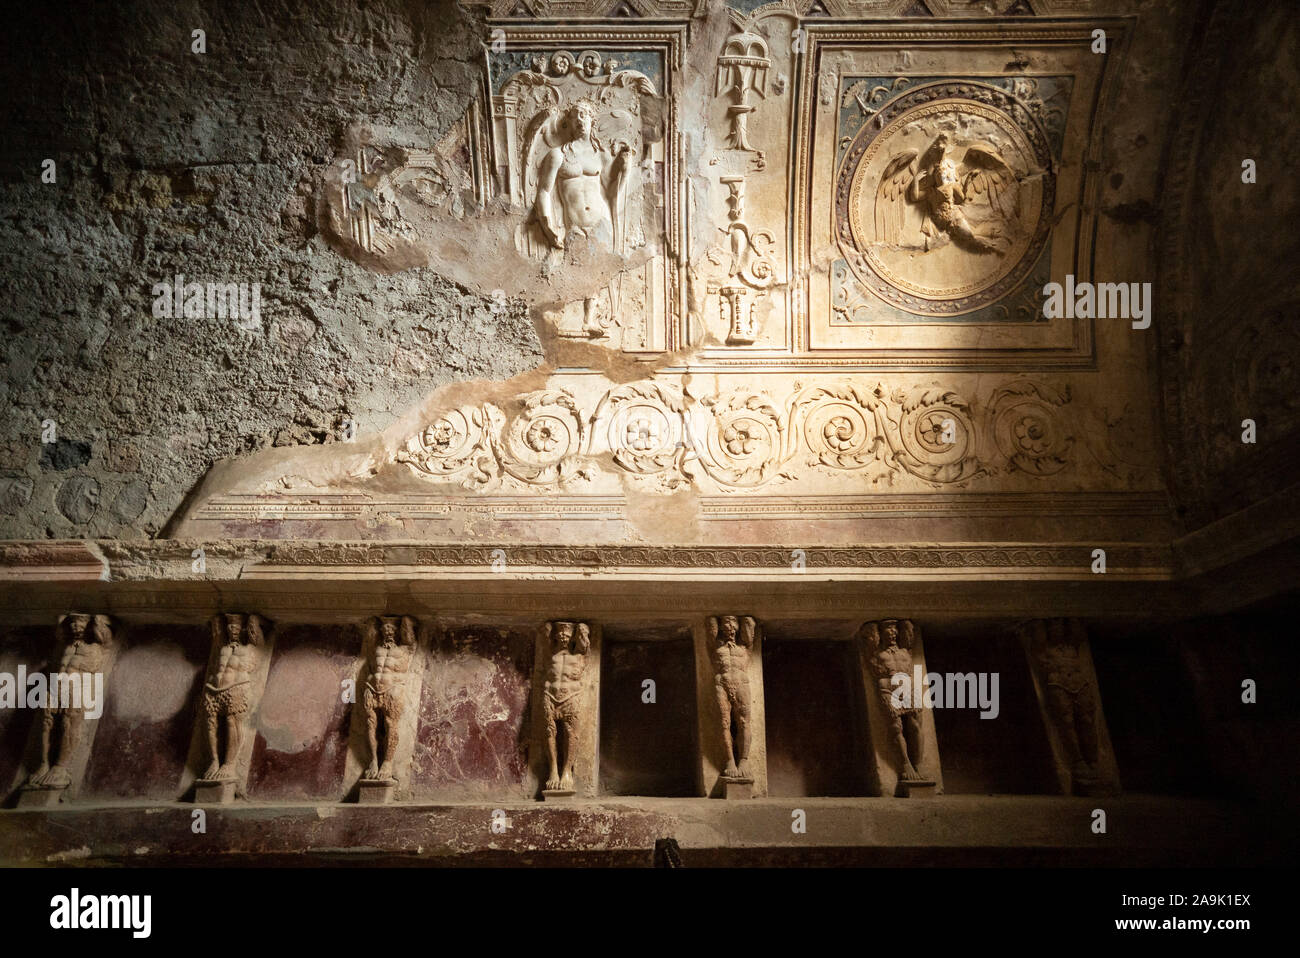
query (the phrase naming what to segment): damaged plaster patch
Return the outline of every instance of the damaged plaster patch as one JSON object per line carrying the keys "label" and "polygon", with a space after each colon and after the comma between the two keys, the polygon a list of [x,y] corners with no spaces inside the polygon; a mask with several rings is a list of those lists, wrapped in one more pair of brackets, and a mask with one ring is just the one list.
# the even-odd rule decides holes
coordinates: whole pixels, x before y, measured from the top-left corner
{"label": "damaged plaster patch", "polygon": [[194,669],[187,659],[183,648],[176,645],[153,643],[126,648],[121,654],[110,683],[110,699],[113,716],[125,722],[161,722],[170,719],[186,706],[193,682]]}
{"label": "damaged plaster patch", "polygon": [[82,845],[81,847],[51,854],[45,859],[50,862],[62,862],[88,859],[92,853],[90,847]]}
{"label": "damaged plaster patch", "polygon": [[304,751],[317,741],[334,713],[339,692],[338,677],[328,658],[317,649],[299,648],[286,651],[276,658],[267,682],[267,691],[262,700],[257,718],[257,730],[266,741],[268,749],[280,752],[293,753]]}

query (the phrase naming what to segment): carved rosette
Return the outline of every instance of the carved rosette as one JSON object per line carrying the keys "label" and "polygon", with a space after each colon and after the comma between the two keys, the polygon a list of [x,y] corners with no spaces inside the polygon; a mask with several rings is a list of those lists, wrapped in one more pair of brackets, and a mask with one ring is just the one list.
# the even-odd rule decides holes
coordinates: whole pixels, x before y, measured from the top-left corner
{"label": "carved rosette", "polygon": [[974,432],[969,405],[956,393],[938,388],[924,388],[896,398],[902,408],[898,427],[900,447],[895,450],[895,459],[908,472],[933,482],[946,483],[964,481],[984,471],[979,462],[971,453],[974,446]]}
{"label": "carved rosette", "polygon": [[597,408],[592,420],[598,423],[604,420],[606,443],[614,453],[614,462],[628,471],[641,474],[659,473],[670,468],[679,468],[690,444],[683,419],[685,404],[680,389],[658,382],[646,381],[619,386],[609,392]]}
{"label": "carved rosette", "polygon": [[734,391],[715,399],[703,400],[713,413],[705,434],[708,455],[702,458],[705,468],[714,479],[727,485],[752,486],[768,481],[784,459],[786,433],[784,420],[773,403],[764,396]]}
{"label": "carved rosette", "polygon": [[1070,400],[1068,389],[1058,391],[1030,381],[1020,381],[997,388],[990,399],[989,413],[992,432],[999,451],[1005,456],[1011,469],[1042,477],[1057,473],[1067,465],[1067,455],[1074,443],[1074,438],[1067,434],[1058,409]]}
{"label": "carved rosette", "polygon": [[797,424],[801,422],[805,442],[819,463],[836,469],[856,469],[882,458],[887,450],[883,409],[880,397],[866,389],[848,383],[829,387],[812,387],[799,394],[792,402],[791,420]]}
{"label": "carved rosette", "polygon": [[438,417],[419,434],[408,441],[406,449],[398,453],[397,461],[406,463],[417,472],[440,478],[462,478],[466,488],[481,485],[492,479],[491,457],[485,445],[484,416],[478,408],[451,410]]}
{"label": "carved rosette", "polygon": [[[567,478],[572,469],[574,458],[582,449],[585,431],[582,413],[573,397],[566,389],[536,391],[521,397],[522,410],[494,432],[493,446],[502,469],[515,478],[528,483],[549,483]],[[501,416],[501,412],[489,404],[488,409],[494,420]]]}

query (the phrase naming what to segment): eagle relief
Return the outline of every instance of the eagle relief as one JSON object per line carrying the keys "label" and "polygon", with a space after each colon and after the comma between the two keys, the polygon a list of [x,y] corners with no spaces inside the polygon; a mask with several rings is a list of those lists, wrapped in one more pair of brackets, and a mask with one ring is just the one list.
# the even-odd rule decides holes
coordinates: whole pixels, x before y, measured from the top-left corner
{"label": "eagle relief", "polygon": [[[875,204],[876,246],[915,249],[916,241],[903,229],[907,223],[906,204],[918,205],[922,220],[919,232],[923,250],[937,249],[950,240],[969,252],[1005,254],[1020,232],[1019,178],[995,148],[979,142],[969,146],[958,164],[951,154],[953,145],[947,133],[940,133],[918,161],[916,149],[893,155],[881,176]],[[970,203],[972,217],[983,215],[979,233],[963,210],[969,200],[974,201],[980,194],[987,194],[987,204]]]}
{"label": "eagle relief", "polygon": [[[910,85],[872,114],[854,136],[842,139],[843,156],[836,175],[836,240],[858,280],[876,295],[912,313],[950,315],[973,311],[1004,296],[1022,282],[1046,244],[1054,196],[1052,155],[1046,132],[1023,102],[997,87],[970,81]],[[862,99],[845,95],[850,104]]]}

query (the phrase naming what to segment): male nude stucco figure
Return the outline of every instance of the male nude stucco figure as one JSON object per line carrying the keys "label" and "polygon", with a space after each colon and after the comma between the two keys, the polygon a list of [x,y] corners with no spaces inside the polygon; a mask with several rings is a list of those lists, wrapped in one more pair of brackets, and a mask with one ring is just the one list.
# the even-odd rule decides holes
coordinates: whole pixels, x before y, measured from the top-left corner
{"label": "male nude stucco figure", "polygon": [[722,736],[726,753],[726,764],[722,777],[737,780],[751,780],[748,763],[751,738],[750,717],[750,690],[748,669],[750,654],[754,641],[756,625],[754,618],[728,615],[708,620],[709,645],[715,678],[715,694],[719,709]]}
{"label": "male nude stucco figure", "polygon": [[915,628],[909,620],[900,621],[889,619],[876,623],[866,623],[863,627],[863,634],[868,644],[871,668],[876,680],[878,696],[888,716],[890,733],[896,743],[901,760],[900,775],[903,781],[916,782],[926,781],[916,768],[921,758],[921,710],[918,704],[920,689],[911,689],[911,699],[904,708],[896,703],[894,695],[899,686],[894,683],[894,676],[902,674],[911,683],[913,665],[911,649],[915,640]]}
{"label": "male nude stucco figure", "polygon": [[1073,782],[1081,787],[1092,784],[1098,776],[1099,746],[1095,685],[1085,665],[1082,649],[1086,640],[1086,633],[1080,620],[1056,619],[1033,622],[1032,645],[1044,677],[1048,710],[1065,750]]}
{"label": "male nude stucco figure", "polygon": [[[609,150],[603,150],[593,134],[594,109],[591,103],[579,100],[563,117],[564,141],[545,153],[538,168],[533,214],[547,244],[555,250],[564,250],[575,236],[595,237],[603,245],[619,255],[625,254],[626,198],[629,169],[634,153],[630,145],[621,141],[610,145]],[[590,337],[606,335],[595,315],[595,297],[584,299],[584,330]]]}
{"label": "male nude stucco figure", "polygon": [[[412,617],[383,617],[367,622],[367,675],[363,690],[363,702],[370,758],[363,780],[394,782],[393,765],[399,742],[400,724],[405,707],[407,684],[416,648],[416,623]],[[382,726],[382,749],[379,741]]]}
{"label": "male nude stucco figure", "polygon": [[550,654],[543,690],[543,703],[546,723],[548,771],[545,787],[546,791],[572,791],[574,787],[574,770],[577,748],[583,723],[583,679],[587,662],[586,656],[590,648],[590,632],[587,624],[559,621],[548,624],[550,642],[548,650]]}
{"label": "male nude stucco figure", "polygon": [[624,187],[632,154],[630,145],[622,142],[614,144],[609,152],[598,148],[593,136],[594,111],[591,104],[580,100],[565,115],[568,139],[545,154],[539,168],[534,212],[548,242],[557,249],[565,248],[568,235],[604,235],[605,243],[616,252],[622,252],[621,219]]}
{"label": "male nude stucco figure", "polygon": [[[65,788],[71,784],[70,764],[74,759],[86,721],[86,704],[83,700],[79,706],[60,701],[58,689],[52,687],[42,716],[40,764],[28,779],[28,786],[51,788]],[[58,672],[82,688],[82,676],[103,672],[112,638],[110,619],[103,615],[72,614],[61,617],[56,631],[64,644]],[[54,747],[56,727],[58,745]]]}
{"label": "male nude stucco figure", "polygon": [[[202,701],[210,762],[200,781],[223,781],[236,779],[236,763],[244,735],[244,724],[251,703],[251,683],[265,647],[264,621],[260,616],[226,613],[212,618],[213,648],[208,666]],[[225,750],[219,747],[219,730],[223,724],[226,732]]]}

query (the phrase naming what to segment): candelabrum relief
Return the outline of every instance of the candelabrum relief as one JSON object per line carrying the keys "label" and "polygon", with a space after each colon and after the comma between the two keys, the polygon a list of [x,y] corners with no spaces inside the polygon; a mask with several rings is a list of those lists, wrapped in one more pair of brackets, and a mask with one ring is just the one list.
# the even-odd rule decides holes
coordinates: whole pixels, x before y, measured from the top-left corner
{"label": "candelabrum relief", "polygon": [[545,755],[543,798],[559,798],[572,796],[580,789],[586,793],[594,793],[594,779],[581,780],[591,774],[595,760],[596,722],[595,697],[591,691],[599,665],[594,660],[591,628],[586,622],[552,621],[545,626],[539,643],[541,736]]}
{"label": "candelabrum relief", "polygon": [[1031,670],[1052,749],[1061,790],[1066,794],[1097,795],[1116,792],[1119,788],[1118,772],[1106,727],[1084,624],[1078,619],[1033,620],[1022,628],[1022,640],[1029,655]]}
{"label": "candelabrum relief", "polygon": [[[916,669],[926,672],[919,630],[912,621],[888,619],[864,624],[858,634],[859,652],[864,668],[864,679],[869,687],[869,698],[880,706],[870,711],[873,716],[873,738],[877,753],[877,770],[883,788],[899,795],[928,794],[936,784],[939,766],[933,719],[924,706],[921,688],[915,688]],[[881,754],[885,742],[888,758]]]}
{"label": "candelabrum relief", "polygon": [[753,783],[753,778],[749,768],[749,755],[751,743],[751,707],[749,661],[754,644],[757,625],[751,616],[725,615],[707,620],[707,631],[714,674],[714,688],[720,732],[724,748],[722,778],[728,782]]}
{"label": "candelabrum relief", "polygon": [[729,10],[732,30],[720,44],[714,65],[711,97],[702,128],[695,131],[690,143],[700,160],[692,180],[693,238],[687,342],[710,356],[724,357],[738,347],[759,351],[785,348],[788,344],[786,225],[788,221],[787,162],[791,145],[789,134],[790,80],[795,48],[794,25],[786,11],[767,6],[750,14]]}
{"label": "candelabrum relief", "polygon": [[727,113],[728,120],[727,145],[732,149],[756,153],[761,160],[763,154],[751,145],[748,132],[749,115],[758,107],[756,101],[766,99],[771,61],[767,40],[759,33],[743,31],[727,38],[717,64],[715,95],[728,98]]}
{"label": "candelabrum relief", "polygon": [[729,346],[752,346],[759,337],[760,311],[775,280],[773,263],[769,255],[775,241],[772,230],[753,228],[748,224],[744,206],[744,175],[721,176],[719,182],[728,189],[726,226],[718,228],[725,236],[725,245],[710,248],[707,255],[710,262],[726,268],[726,276],[708,284],[708,292],[718,295],[721,327],[726,329],[725,344]]}
{"label": "candelabrum relief", "polygon": [[197,767],[204,769],[197,777],[196,800],[230,801],[244,790],[253,743],[249,730],[249,721],[259,702],[264,688],[270,660],[269,623],[257,614],[221,613],[210,619],[211,649],[199,701],[200,720],[196,744]]}
{"label": "candelabrum relief", "polygon": [[80,778],[85,768],[98,718],[104,707],[104,683],[112,667],[116,650],[111,621],[108,616],[71,613],[60,617],[55,630],[54,661],[59,664],[46,685],[46,698],[37,727],[36,766],[23,784],[24,794],[20,795],[20,804],[57,802]]}

